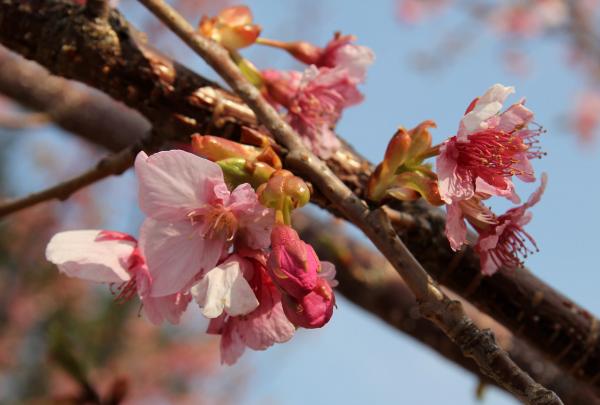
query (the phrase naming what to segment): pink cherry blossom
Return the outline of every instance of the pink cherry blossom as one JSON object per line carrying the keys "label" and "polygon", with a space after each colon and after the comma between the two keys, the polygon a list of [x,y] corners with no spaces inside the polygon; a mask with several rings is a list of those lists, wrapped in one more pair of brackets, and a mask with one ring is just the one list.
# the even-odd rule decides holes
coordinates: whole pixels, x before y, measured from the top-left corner
{"label": "pink cherry blossom", "polygon": [[271,239],[272,250],[267,265],[270,274],[274,282],[287,294],[299,299],[311,292],[317,286],[318,274],[321,264],[313,248],[309,245],[302,241],[295,230],[288,226],[282,225],[278,225],[273,228]]}
{"label": "pink cherry blossom", "polygon": [[[322,158],[329,158],[341,145],[332,129],[341,116],[343,109],[358,103],[363,99],[347,69],[341,68],[318,68],[314,66],[307,67],[295,91],[293,91],[297,75],[290,75],[269,73],[265,74],[269,94],[277,103],[288,110],[287,120],[290,124],[302,137],[307,146],[316,154]],[[289,76],[294,82],[285,84],[280,82]]]}
{"label": "pink cherry blossom", "polygon": [[594,135],[600,124],[600,93],[593,91],[588,91],[578,96],[578,99],[574,109],[571,113],[572,119],[571,119],[573,127],[582,142],[587,143],[593,139]]}
{"label": "pink cherry blossom", "polygon": [[149,217],[143,223],[140,233],[140,243],[146,256],[149,270],[153,280],[150,296],[160,297],[186,291],[206,272],[214,268],[221,257],[234,242],[240,242],[257,249],[268,247],[270,242],[270,233],[274,218],[273,212],[260,204],[252,187],[248,184],[241,185],[231,192],[227,189],[221,169],[217,164],[187,152],[174,150],[155,154],[149,157],[143,151],[138,154],[135,164],[136,174],[139,181],[139,197],[141,210]]}
{"label": "pink cherry blossom", "polygon": [[398,17],[402,22],[411,23],[416,23],[437,13],[443,9],[449,4],[452,3],[448,0],[397,0],[397,13]]}
{"label": "pink cherry blossom", "polygon": [[543,156],[537,145],[537,138],[541,132],[539,129],[528,129],[528,125],[532,122],[533,113],[524,106],[524,100],[519,101],[501,114],[502,103],[515,89],[496,84],[481,97],[472,102],[460,123],[458,133],[443,143],[437,158],[440,197],[448,204],[472,198],[477,193],[507,197],[514,202],[518,202],[519,198],[514,191],[512,177],[516,176],[525,181],[535,181],[530,159]]}
{"label": "pink cherry blossom", "polygon": [[221,362],[227,364],[234,364],[243,353],[246,347],[256,350],[264,350],[276,343],[283,343],[292,338],[295,331],[295,327],[284,314],[281,302],[281,295],[267,273],[264,264],[264,257],[261,261],[249,259],[253,266],[253,275],[249,282],[259,302],[259,306],[253,311],[245,315],[237,316],[231,316],[225,313],[217,318],[211,320],[207,332],[208,333],[221,335]]}
{"label": "pink cherry blossom", "polygon": [[327,45],[321,54],[319,60],[314,63],[317,67],[339,68],[345,70],[350,81],[355,84],[364,83],[366,76],[366,72],[368,68],[374,61],[375,56],[372,50],[367,47],[353,44],[357,37],[350,35],[336,35]]}
{"label": "pink cherry blossom", "polygon": [[503,5],[493,12],[490,17],[490,21],[500,32],[514,36],[521,37],[531,37],[546,30],[560,27],[568,22],[569,12],[567,4],[562,0],[534,0],[527,2],[520,2]]}
{"label": "pink cherry blossom", "polygon": [[481,270],[483,274],[492,275],[501,267],[515,268],[523,265],[523,258],[533,252],[527,245],[531,244],[537,251],[537,246],[534,239],[522,228],[531,220],[532,214],[527,210],[540,201],[547,182],[547,177],[543,173],[541,184],[537,190],[531,195],[527,202],[517,207],[510,209],[504,214],[498,217],[496,224],[479,230],[479,238],[474,248],[480,254]]}
{"label": "pink cherry blossom", "polygon": [[162,323],[165,319],[174,324],[178,323],[180,318],[191,298],[188,294],[173,294],[168,296],[156,298],[149,296],[152,281],[143,255],[138,246],[137,240],[131,236],[120,232],[97,230],[78,230],[57,233],[49,242],[46,251],[46,259],[57,265],[60,271],[71,277],[75,277],[90,281],[117,285],[117,300],[128,300],[137,294],[142,301],[143,311],[150,321],[156,324]]}

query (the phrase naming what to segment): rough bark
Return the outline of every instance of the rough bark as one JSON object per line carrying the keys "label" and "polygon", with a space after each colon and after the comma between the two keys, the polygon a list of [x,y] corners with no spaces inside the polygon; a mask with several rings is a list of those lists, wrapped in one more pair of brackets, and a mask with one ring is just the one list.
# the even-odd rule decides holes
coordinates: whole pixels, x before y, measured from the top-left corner
{"label": "rough bark", "polygon": [[[256,125],[253,116],[246,107],[208,81],[150,49],[118,13],[112,12],[108,23],[91,21],[81,14],[82,9],[59,1],[6,1],[0,5],[0,42],[45,66],[55,74],[81,81],[108,93],[139,111],[167,136],[185,139],[193,132],[216,133],[227,136],[235,136],[241,124]],[[411,219],[412,225],[400,230],[400,234],[411,250],[434,277],[460,294],[545,353],[549,357],[581,379],[600,386],[600,345],[597,340],[597,320],[587,312],[542,282],[526,270],[505,270],[490,278],[481,279],[477,257],[470,248],[456,255],[451,252],[443,235],[443,214],[421,203],[396,206]],[[339,152],[329,164],[354,192],[361,193],[371,165],[349,148]]]}

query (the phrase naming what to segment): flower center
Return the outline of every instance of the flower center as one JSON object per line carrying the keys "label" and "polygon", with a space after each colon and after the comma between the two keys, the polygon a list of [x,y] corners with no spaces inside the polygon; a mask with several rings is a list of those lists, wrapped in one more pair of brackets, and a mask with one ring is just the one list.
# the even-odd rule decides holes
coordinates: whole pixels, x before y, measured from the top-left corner
{"label": "flower center", "polygon": [[195,210],[189,213],[188,217],[193,225],[199,224],[202,236],[209,239],[218,239],[222,238],[229,242],[233,240],[237,232],[238,226],[238,221],[232,211],[220,205],[217,206],[212,206]]}
{"label": "flower center", "polygon": [[515,175],[531,174],[515,166],[522,160],[529,157],[528,151],[530,147],[521,136],[491,129],[482,131],[469,135],[468,142],[456,142],[456,146],[459,152],[458,158],[460,165],[477,171],[479,176],[485,179],[495,176],[509,177]]}

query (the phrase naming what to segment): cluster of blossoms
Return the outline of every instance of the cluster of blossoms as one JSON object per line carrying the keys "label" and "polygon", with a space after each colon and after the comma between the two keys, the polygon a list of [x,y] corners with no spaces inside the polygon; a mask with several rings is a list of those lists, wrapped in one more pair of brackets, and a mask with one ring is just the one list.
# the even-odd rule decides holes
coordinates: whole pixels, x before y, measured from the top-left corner
{"label": "cluster of blossoms", "polygon": [[[340,143],[333,130],[345,108],[361,102],[363,98],[357,86],[365,81],[367,67],[374,62],[374,53],[368,48],[354,44],[355,36],[335,34],[333,39],[323,48],[303,41],[286,42],[260,37],[260,27],[252,23],[252,15],[247,7],[237,6],[223,9],[217,17],[201,19],[199,30],[201,34],[218,42],[228,49],[232,58],[251,82],[261,89],[264,95],[276,108],[285,110],[288,123],[296,130],[311,150],[321,158],[328,158],[340,147]],[[310,65],[303,71],[282,71],[271,69],[260,71],[238,53],[238,50],[255,43],[284,50],[301,62]]]}
{"label": "cluster of blossoms", "polygon": [[305,42],[282,43],[263,39],[262,43],[285,49],[298,60],[309,65],[304,72],[290,71],[266,70],[262,72],[265,85],[264,90],[268,98],[276,107],[284,107],[287,112],[286,118],[290,124],[303,138],[307,146],[316,154],[322,158],[328,158],[340,147],[340,143],[333,130],[341,116],[343,109],[361,102],[363,98],[356,85],[364,82],[367,68],[374,60],[374,53],[368,48],[354,44],[354,36],[336,34],[324,49]]}
{"label": "cluster of blossoms", "polygon": [[[118,300],[127,300],[138,294],[145,315],[152,323],[159,324],[165,320],[176,324],[192,300],[196,301],[205,317],[209,319],[208,333],[221,335],[221,356],[224,363],[233,364],[247,347],[256,350],[263,350],[275,343],[289,341],[297,327],[320,328],[331,318],[335,301],[332,289],[335,272],[332,264],[320,261],[311,246],[303,242],[289,224],[289,211],[308,200],[306,185],[299,179],[274,168],[264,182],[259,196],[252,186],[224,175],[224,168],[232,162],[214,162],[183,150],[171,150],[149,156],[142,152],[136,158],[135,169],[139,184],[139,205],[146,217],[141,227],[139,241],[124,233],[100,230],[67,231],[56,234],[47,245],[46,255],[48,260],[58,265],[59,270],[70,276],[117,286]],[[223,140],[224,147],[197,136],[194,149],[204,152],[223,155],[235,150],[231,145],[237,145],[240,152],[251,152],[251,148]],[[272,206],[275,200],[290,201],[294,204]]]}
{"label": "cluster of blossoms", "polygon": [[[513,183],[514,176],[525,182],[536,181],[530,160],[544,156],[538,146],[538,138],[542,131],[533,124],[533,113],[524,105],[525,101],[521,100],[502,112],[502,106],[507,97],[514,92],[514,88],[496,84],[480,97],[473,100],[460,122],[457,134],[451,137],[440,145],[432,147],[427,127],[433,126],[431,122],[426,122],[411,131],[400,129],[390,142],[385,158],[371,177],[369,185],[369,197],[373,200],[380,200],[387,197],[410,201],[423,197],[432,204],[439,205],[445,204],[447,210],[446,235],[453,250],[459,250],[467,241],[467,222],[480,234],[474,248],[480,254],[481,270],[484,274],[491,275],[501,267],[514,268],[522,265],[523,258],[537,248],[533,239],[523,228],[531,219],[529,209],[540,200],[546,184],[546,176],[542,176],[541,184],[526,203],[511,209],[499,217],[482,203],[493,196],[505,197],[517,205],[520,201]],[[435,156],[437,173],[433,173],[430,166],[422,163],[424,158]]]}

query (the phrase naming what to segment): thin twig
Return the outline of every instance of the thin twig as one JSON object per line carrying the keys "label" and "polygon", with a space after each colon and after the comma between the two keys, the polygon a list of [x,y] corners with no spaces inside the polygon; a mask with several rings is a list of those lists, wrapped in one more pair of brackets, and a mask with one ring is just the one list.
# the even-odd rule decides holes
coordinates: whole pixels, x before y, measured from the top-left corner
{"label": "thin twig", "polygon": [[483,372],[526,403],[537,404],[563,404],[557,395],[534,381],[529,375],[519,368],[495,342],[491,331],[481,331],[466,315],[460,303],[448,298],[422,267],[398,237],[382,209],[372,211],[319,159],[307,149],[298,135],[264,99],[256,88],[248,82],[230,58],[226,50],[214,42],[197,35],[193,27],[180,15],[162,0],[139,0],[211,66],[253,110],[259,120],[271,133],[275,139],[291,151],[286,158],[286,163],[306,176],[349,220],[361,229],[393,265],[417,298],[424,316],[436,323],[461,349],[465,355],[474,359]]}
{"label": "thin twig", "polygon": [[23,198],[13,200],[8,202],[0,203],[0,218],[43,202],[56,199],[57,200],[64,201],[77,191],[102,179],[110,176],[122,174],[126,170],[133,164],[136,154],[144,147],[144,142],[138,142],[116,153],[110,155],[102,159],[93,167],[80,175],[42,191],[31,194]]}

